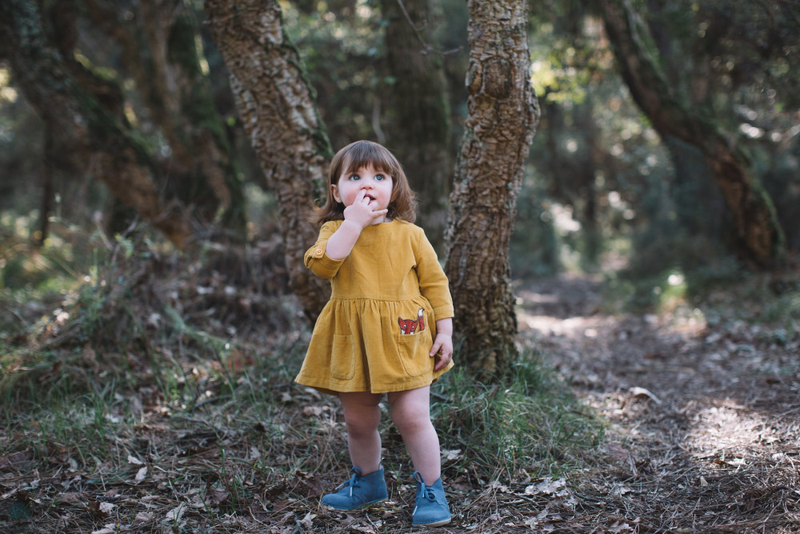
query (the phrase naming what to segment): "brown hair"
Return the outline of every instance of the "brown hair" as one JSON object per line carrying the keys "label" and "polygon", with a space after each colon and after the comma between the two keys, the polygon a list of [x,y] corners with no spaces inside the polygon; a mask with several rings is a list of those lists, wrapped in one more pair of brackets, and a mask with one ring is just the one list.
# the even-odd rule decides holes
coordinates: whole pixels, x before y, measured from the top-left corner
{"label": "brown hair", "polygon": [[345,173],[354,172],[369,166],[392,177],[392,193],[388,209],[387,217],[393,219],[399,219],[414,223],[416,216],[416,203],[415,194],[411,189],[406,176],[399,162],[390,151],[378,143],[364,140],[351,143],[337,152],[331,162],[328,175],[326,204],[316,210],[316,219],[319,225],[329,221],[343,219],[344,204],[336,201],[332,194],[331,185],[337,185],[340,177]]}

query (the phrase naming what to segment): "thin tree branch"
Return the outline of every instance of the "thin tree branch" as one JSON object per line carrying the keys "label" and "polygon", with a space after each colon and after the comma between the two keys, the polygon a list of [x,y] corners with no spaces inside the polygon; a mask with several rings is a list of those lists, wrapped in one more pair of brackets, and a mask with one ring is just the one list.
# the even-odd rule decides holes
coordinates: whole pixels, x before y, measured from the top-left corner
{"label": "thin tree branch", "polygon": [[427,44],[419,30],[413,22],[404,4],[403,0],[397,0],[397,2],[406,19],[416,34],[421,43],[426,50],[427,51],[433,48]]}

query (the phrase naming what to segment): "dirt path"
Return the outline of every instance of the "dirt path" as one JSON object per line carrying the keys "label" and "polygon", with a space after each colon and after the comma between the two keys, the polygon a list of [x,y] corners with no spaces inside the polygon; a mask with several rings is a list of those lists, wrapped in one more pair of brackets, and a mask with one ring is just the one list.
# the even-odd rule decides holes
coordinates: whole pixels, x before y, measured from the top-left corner
{"label": "dirt path", "polygon": [[[679,309],[663,316],[610,316],[599,313],[599,285],[587,278],[562,277],[523,285],[516,292],[523,302],[519,318],[522,335],[536,342],[554,365],[580,394],[609,421],[606,466],[591,473],[577,489],[569,506],[554,506],[552,517],[543,511],[535,526],[545,531],[578,532],[688,532],[783,533],[800,531],[800,340],[787,340],[783,331],[732,319],[712,310]],[[725,303],[724,298],[713,308],[724,310],[739,303]]]}

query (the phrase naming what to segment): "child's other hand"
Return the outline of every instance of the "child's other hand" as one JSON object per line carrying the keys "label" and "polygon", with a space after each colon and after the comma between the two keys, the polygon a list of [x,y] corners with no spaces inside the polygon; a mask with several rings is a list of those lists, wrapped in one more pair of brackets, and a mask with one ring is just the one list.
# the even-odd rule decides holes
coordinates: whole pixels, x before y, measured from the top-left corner
{"label": "child's other hand", "polygon": [[434,343],[430,352],[430,356],[435,357],[438,352],[439,358],[434,367],[434,371],[438,371],[445,368],[449,364],[452,359],[453,351],[453,347],[452,336],[444,333],[437,333]]}
{"label": "child's other hand", "polygon": [[345,221],[350,221],[359,225],[362,229],[374,223],[378,219],[383,220],[389,209],[376,210],[370,203],[370,198],[366,197],[366,190],[360,190],[352,204],[345,208],[343,213]]}

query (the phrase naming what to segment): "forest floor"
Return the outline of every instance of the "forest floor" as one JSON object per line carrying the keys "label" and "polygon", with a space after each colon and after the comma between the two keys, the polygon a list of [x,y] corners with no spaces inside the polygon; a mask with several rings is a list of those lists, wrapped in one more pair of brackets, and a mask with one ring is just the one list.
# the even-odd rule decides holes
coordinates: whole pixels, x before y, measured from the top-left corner
{"label": "forest floor", "polygon": [[[589,276],[564,276],[516,283],[521,345],[536,347],[583,404],[605,422],[604,439],[598,450],[589,451],[577,471],[556,479],[511,475],[492,479],[460,471],[446,460],[444,471],[454,522],[434,531],[453,534],[514,532],[571,533],[800,533],[800,341],[797,328],[767,321],[769,299],[743,300],[721,289],[693,308],[683,304],[654,316],[606,312],[602,284]],[[196,366],[182,380],[196,382],[199,401],[194,408],[172,406],[157,394],[153,376],[137,384],[134,392],[110,393],[108,405],[88,411],[87,422],[76,432],[66,420],[47,427],[45,420],[7,422],[0,438],[0,531],[23,533],[203,532],[293,534],[304,532],[408,533],[414,488],[391,468],[388,503],[358,513],[334,513],[318,508],[319,496],[339,480],[345,455],[337,404],[292,386],[288,373],[268,392],[277,402],[255,420],[235,414],[225,386]],[[99,357],[85,347],[76,363],[97,368]],[[292,432],[299,421],[312,421],[315,435]],[[125,365],[134,373],[148,367],[129,353]],[[91,449],[91,442],[113,449],[112,460]],[[250,388],[248,374],[240,374],[231,387]],[[132,409],[138,424],[117,423]],[[59,365],[37,379],[46,384]],[[295,340],[297,357],[305,340],[301,335]],[[271,347],[260,347],[253,352],[270,353]],[[237,366],[253,364],[245,357]],[[174,354],[158,349],[171,360]]]}
{"label": "forest floor", "polygon": [[[538,510],[537,525],[544,532],[588,532],[785,533],[800,531],[800,342],[786,340],[782,328],[752,319],[763,315],[762,303],[740,301],[722,290],[708,296],[708,308],[681,308],[657,315],[610,315],[602,313],[599,284],[585,277],[563,277],[522,285],[517,292],[523,301],[520,322],[523,336],[538,344],[577,392],[608,421],[604,459],[584,474],[570,490],[569,507],[546,505]],[[498,523],[518,523],[523,517],[500,505]]]}

